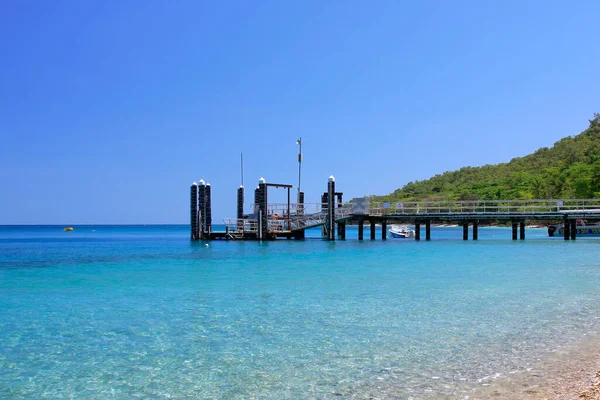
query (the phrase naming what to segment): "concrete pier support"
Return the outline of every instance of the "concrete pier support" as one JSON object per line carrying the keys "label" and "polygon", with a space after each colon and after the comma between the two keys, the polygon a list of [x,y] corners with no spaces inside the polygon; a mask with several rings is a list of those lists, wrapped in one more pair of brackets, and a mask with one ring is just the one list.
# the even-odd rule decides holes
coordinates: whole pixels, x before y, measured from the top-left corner
{"label": "concrete pier support", "polygon": [[473,228],[473,240],[478,240],[478,221],[473,221],[472,230]]}
{"label": "concrete pier support", "polygon": [[327,232],[328,240],[333,241],[335,240],[335,209],[336,205],[335,198],[335,178],[331,175],[328,180],[327,213]]}
{"label": "concrete pier support", "polygon": [[364,234],[364,220],[360,220],[358,223],[358,240],[363,240]]}
{"label": "concrete pier support", "polygon": [[370,238],[371,240],[375,240],[376,238],[376,226],[375,221],[371,220],[370,223]]}
{"label": "concrete pier support", "polygon": [[427,241],[431,240],[431,222],[432,221],[428,220],[425,222],[426,234],[426,239]]}
{"label": "concrete pier support", "polygon": [[415,224],[415,239],[416,241],[420,241],[420,221],[416,221]]}
{"label": "concrete pier support", "polygon": [[512,240],[517,240],[517,235],[518,225],[517,221],[512,221]]}
{"label": "concrete pier support", "polygon": [[469,222],[467,221],[466,220],[463,224],[463,240],[465,240],[465,241],[469,239],[469,232],[468,230],[469,226]]}
{"label": "concrete pier support", "polygon": [[524,240],[525,238],[525,221],[520,221],[519,226],[520,224],[520,240]]}
{"label": "concrete pier support", "polygon": [[190,189],[190,214],[191,236],[191,240],[195,240],[199,239],[198,234],[199,234],[198,225],[198,187],[196,182],[193,182]]}
{"label": "concrete pier support", "polygon": [[564,218],[563,223],[564,236],[564,240],[569,240],[570,238],[570,233],[571,231],[570,226],[571,226],[570,222],[571,221],[566,218]]}
{"label": "concrete pier support", "polygon": [[577,221],[575,220],[571,220],[571,228],[570,226],[571,232],[571,240],[576,240],[577,228]]}
{"label": "concrete pier support", "polygon": [[338,225],[338,230],[341,241],[346,239],[346,223],[344,222],[340,222]]}
{"label": "concrete pier support", "polygon": [[382,221],[382,225],[381,238],[382,240],[386,240],[387,238],[387,221],[383,220],[385,221]]}

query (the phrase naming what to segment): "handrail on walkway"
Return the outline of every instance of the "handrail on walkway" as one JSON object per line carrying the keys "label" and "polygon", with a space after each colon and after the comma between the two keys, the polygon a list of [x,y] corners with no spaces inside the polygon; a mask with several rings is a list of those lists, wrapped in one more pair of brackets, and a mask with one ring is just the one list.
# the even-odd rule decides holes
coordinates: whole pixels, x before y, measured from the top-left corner
{"label": "handrail on walkway", "polygon": [[600,199],[568,199],[564,200],[550,199],[545,200],[535,199],[530,200],[479,200],[461,201],[457,200],[443,201],[403,202],[370,202],[368,209],[368,215],[426,214],[436,213],[440,214],[469,213],[519,214],[528,213],[549,213],[575,211],[587,211],[598,210],[600,213]]}

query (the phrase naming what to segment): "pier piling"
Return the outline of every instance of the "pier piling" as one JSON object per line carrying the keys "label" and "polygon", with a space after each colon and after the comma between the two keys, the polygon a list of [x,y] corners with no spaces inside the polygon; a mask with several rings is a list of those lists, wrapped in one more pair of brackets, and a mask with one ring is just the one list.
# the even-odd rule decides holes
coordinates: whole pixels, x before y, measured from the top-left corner
{"label": "pier piling", "polygon": [[196,182],[193,182],[190,189],[190,211],[191,233],[191,240],[197,240],[199,231],[198,230],[198,187]]}
{"label": "pier piling", "polygon": [[268,227],[267,192],[267,188],[266,181],[262,176],[259,180],[258,191],[257,198],[258,196],[259,222],[259,232],[258,232],[260,240],[267,238],[268,231]]}
{"label": "pier piling", "polygon": [[328,180],[327,206],[327,230],[328,240],[333,241],[335,240],[335,208],[336,204],[335,199],[335,178],[331,175]]}
{"label": "pier piling", "polygon": [[206,198],[205,199],[205,238],[209,238],[212,231],[212,215],[211,192],[211,187],[209,183],[207,183],[205,193]]}
{"label": "pier piling", "polygon": [[382,240],[386,240],[387,238],[387,221],[383,220],[385,221],[382,221],[382,227],[381,236]]}
{"label": "pier piling", "polygon": [[420,241],[420,221],[415,221],[415,239],[416,241]]}
{"label": "pier piling", "polygon": [[525,221],[520,221],[520,240],[524,240],[525,238]]}
{"label": "pier piling", "polygon": [[344,222],[340,222],[338,225],[338,230],[341,241],[346,239],[346,223]]}
{"label": "pier piling", "polygon": [[[321,212],[324,213],[328,212],[328,208],[329,200],[328,192],[324,192],[321,197]],[[326,222],[321,228],[321,232],[322,236],[327,236],[327,227],[328,217],[326,218]]]}
{"label": "pier piling", "polygon": [[371,240],[375,240],[376,238],[376,225],[374,220],[371,220],[370,223],[370,238]]}
{"label": "pier piling", "polygon": [[575,220],[571,220],[571,227],[570,225],[571,233],[571,240],[576,240],[577,228],[577,221]]}
{"label": "pier piling", "polygon": [[473,221],[473,227],[472,225],[473,233],[473,240],[478,240],[478,221]]}
{"label": "pier piling", "polygon": [[358,240],[363,240],[364,232],[364,219],[363,221],[362,219],[358,221]]}
{"label": "pier piling", "polygon": [[463,224],[463,240],[468,240],[469,234],[468,227],[469,229],[469,222],[467,221],[466,220]]}
{"label": "pier piling", "polygon": [[206,185],[203,179],[199,180],[198,193],[198,204],[199,222],[198,226],[199,232],[198,239],[202,240],[206,238],[205,232],[206,220]]}
{"label": "pier piling", "polygon": [[243,222],[244,217],[243,213],[244,203],[244,187],[240,186],[237,191],[237,222],[236,226],[238,230],[243,230],[244,224],[244,220]]}
{"label": "pier piling", "polygon": [[431,222],[430,220],[426,220],[425,224],[426,232],[426,240],[429,241],[431,240]]}
{"label": "pier piling", "polygon": [[564,240],[570,240],[571,225],[570,220],[565,217],[563,221]]}
{"label": "pier piling", "polygon": [[[339,192],[335,192],[335,193],[337,200],[337,208],[339,208],[343,207],[343,203],[342,199],[343,193]],[[337,227],[337,232],[338,236],[341,236],[341,226],[338,222]]]}

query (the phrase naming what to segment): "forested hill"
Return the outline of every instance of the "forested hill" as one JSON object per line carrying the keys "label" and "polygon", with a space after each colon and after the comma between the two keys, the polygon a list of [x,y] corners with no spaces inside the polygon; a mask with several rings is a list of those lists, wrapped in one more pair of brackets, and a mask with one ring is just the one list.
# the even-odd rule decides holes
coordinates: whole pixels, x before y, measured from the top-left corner
{"label": "forested hill", "polygon": [[507,163],[477,167],[467,167],[437,175],[427,180],[411,182],[387,196],[375,196],[374,200],[378,201],[455,199],[468,200],[571,198],[600,198],[600,114],[596,113],[590,123],[590,127],[575,137],[566,137],[557,142],[550,148],[541,148],[532,154],[514,159]]}

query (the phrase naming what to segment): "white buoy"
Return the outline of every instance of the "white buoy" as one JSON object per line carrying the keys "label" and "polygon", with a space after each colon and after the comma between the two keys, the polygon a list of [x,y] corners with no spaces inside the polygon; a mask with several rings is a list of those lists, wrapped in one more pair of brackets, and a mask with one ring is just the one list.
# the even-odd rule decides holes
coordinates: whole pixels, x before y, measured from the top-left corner
{"label": "white buoy", "polygon": [[206,249],[207,248],[211,246],[207,243],[208,244],[205,244]]}

